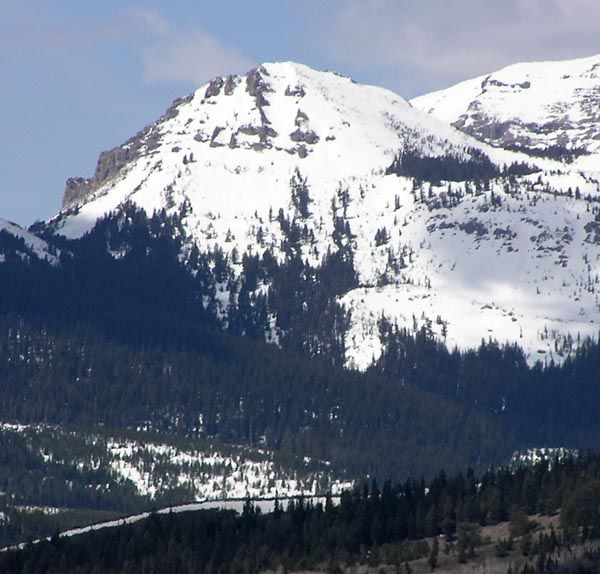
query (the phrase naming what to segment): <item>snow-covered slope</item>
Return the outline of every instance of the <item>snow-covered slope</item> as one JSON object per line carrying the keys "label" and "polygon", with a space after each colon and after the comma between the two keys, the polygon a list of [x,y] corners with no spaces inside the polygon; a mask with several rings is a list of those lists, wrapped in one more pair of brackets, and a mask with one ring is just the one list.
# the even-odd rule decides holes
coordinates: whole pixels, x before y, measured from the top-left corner
{"label": "snow-covered slope", "polygon": [[[294,244],[304,261],[318,267],[330,252],[349,250],[359,282],[337,297],[337,304],[347,312],[349,323],[345,329],[346,363],[364,369],[382,352],[379,323],[382,316],[411,330],[426,328],[452,346],[474,347],[484,338],[519,342],[533,360],[555,357],[575,344],[578,336],[596,336],[600,312],[597,292],[600,269],[600,223],[593,214],[599,185],[588,175],[571,172],[562,164],[545,159],[534,159],[483,144],[413,106],[388,90],[356,84],[349,79],[291,63],[266,64],[242,77],[218,78],[176,103],[163,117],[117,149],[101,154],[94,178],[69,180],[62,211],[48,225],[60,234],[74,238],[90,230],[98,218],[130,202],[149,211],[163,209],[182,217],[185,240],[181,260],[187,263],[194,244],[202,254],[223,250],[234,278],[219,283],[213,302],[224,322],[236,301],[242,254],[262,255],[268,249],[280,263],[290,256],[290,221],[298,231]],[[482,182],[420,182],[390,173],[394,158],[409,150],[420,157],[472,160],[485,153],[497,167],[527,160],[535,174],[517,177],[480,178]],[[282,333],[274,315],[269,339],[277,341]],[[269,277],[260,280],[256,293],[269,293]]]}
{"label": "snow-covered slope", "polygon": [[[572,153],[585,152],[592,154],[600,154],[600,55],[593,57],[569,61],[523,63],[510,66],[494,73],[466,81],[447,89],[415,98],[411,104],[480,139],[501,147],[511,146],[559,154],[561,150]],[[598,158],[591,159],[581,158],[582,166],[598,170]]]}
{"label": "snow-covered slope", "polygon": [[47,261],[53,265],[58,264],[58,251],[54,249],[41,239],[17,225],[6,220],[0,219],[0,264],[11,257],[17,257],[23,260],[30,260],[33,258]]}
{"label": "snow-covered slope", "polygon": [[288,497],[323,494],[330,491],[336,494],[353,486],[353,482],[335,479],[329,474],[326,463],[313,462],[313,468],[309,468],[310,459],[295,462],[301,469],[285,468],[274,460],[273,452],[249,450],[225,454],[216,450],[182,449],[166,444],[122,440],[107,442],[107,450],[111,458],[110,466],[113,473],[123,480],[132,482],[140,494],[153,498],[178,490],[187,492],[197,500],[229,499]]}
{"label": "snow-covered slope", "polygon": [[[26,456],[35,461],[36,468],[44,468],[48,480],[57,481],[64,475],[70,476],[74,492],[80,489],[114,493],[120,489],[128,492],[132,499],[139,496],[155,501],[166,500],[185,502],[251,498],[256,499],[319,495],[329,492],[338,495],[343,490],[351,488],[354,483],[332,469],[329,462],[283,455],[270,451],[242,446],[225,445],[214,441],[166,436],[129,431],[127,437],[111,434],[99,434],[93,431],[72,430],[42,424],[22,425],[0,422],[0,439],[12,441],[18,440],[20,452],[11,456]],[[9,496],[23,507],[39,500],[27,500],[31,493],[15,479],[11,481]],[[61,508],[55,507],[46,510],[59,512]]]}

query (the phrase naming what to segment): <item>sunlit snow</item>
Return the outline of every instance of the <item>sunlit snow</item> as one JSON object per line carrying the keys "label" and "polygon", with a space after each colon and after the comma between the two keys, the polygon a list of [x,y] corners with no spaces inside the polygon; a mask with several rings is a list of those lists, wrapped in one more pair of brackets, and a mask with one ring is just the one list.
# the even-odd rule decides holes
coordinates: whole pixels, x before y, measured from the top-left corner
{"label": "sunlit snow", "polygon": [[[361,286],[341,296],[338,303],[349,313],[352,322],[346,337],[348,366],[364,369],[382,353],[378,323],[382,316],[410,330],[427,329],[452,347],[471,348],[488,339],[520,343],[531,361],[560,361],[584,337],[596,337],[599,320],[600,227],[591,209],[600,194],[592,172],[584,174],[552,160],[531,158],[483,144],[409,104],[406,100],[384,89],[356,84],[351,79],[290,63],[265,64],[259,71],[262,90],[258,97],[249,93],[247,77],[235,77],[198,89],[191,99],[178,104],[177,113],[160,121],[150,130],[156,144],[147,147],[76,207],[62,213],[50,222],[60,234],[76,238],[90,229],[98,218],[129,200],[150,212],[162,208],[185,215],[186,251],[194,241],[202,252],[221,247],[225,253],[263,253],[268,247],[283,260],[281,227],[275,219],[280,208],[287,217],[298,217],[291,202],[290,181],[296,172],[307,179],[310,195],[309,216],[303,222],[315,237],[313,244],[303,246],[303,257],[313,264],[319,264],[329,249],[336,249],[332,240],[333,215],[347,219],[353,237],[351,245]],[[408,146],[427,155],[468,155],[469,147],[484,151],[498,166],[526,161],[540,170],[532,176],[493,181],[485,190],[468,183],[415,186],[413,180],[384,174],[398,152]],[[221,316],[226,318],[230,295],[222,285],[216,292]],[[384,227],[389,238],[376,246],[375,234]],[[459,199],[447,202],[449,191]],[[270,339],[278,341],[276,329]]]}

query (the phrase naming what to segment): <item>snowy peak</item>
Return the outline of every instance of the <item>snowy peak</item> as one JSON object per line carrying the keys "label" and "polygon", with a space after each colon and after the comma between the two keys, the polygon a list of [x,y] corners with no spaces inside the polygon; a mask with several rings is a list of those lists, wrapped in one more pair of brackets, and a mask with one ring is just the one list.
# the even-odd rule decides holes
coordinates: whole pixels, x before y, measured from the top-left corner
{"label": "snowy peak", "polygon": [[14,258],[27,261],[37,260],[46,261],[53,265],[57,265],[59,252],[37,236],[27,231],[15,224],[6,220],[0,219],[0,264]]}
{"label": "snowy peak", "polygon": [[502,147],[510,147],[570,158],[584,154],[600,154],[600,55],[592,57],[568,61],[519,63],[505,68],[497,72],[460,83],[450,88],[416,98],[411,102],[414,106],[431,114],[486,142]]}
{"label": "snowy peak", "polygon": [[[398,153],[406,146],[415,147],[427,155],[468,154],[468,149],[487,147],[415,109],[404,99],[385,89],[357,84],[350,79],[331,72],[319,72],[302,65],[288,62],[264,64],[242,76],[217,77],[190,96],[176,101],[163,117],[117,148],[101,154],[94,177],[90,179],[75,178],[68,181],[63,204],[63,211],[113,191],[103,204],[105,211],[112,210],[133,192],[135,201],[153,210],[164,206],[166,190],[177,188],[176,181],[167,181],[167,173],[183,178],[186,172],[199,176],[203,172],[212,171],[211,178],[228,177],[227,188],[239,187],[242,177],[258,180],[268,177],[287,182],[297,169],[310,179],[328,179],[328,185],[336,185],[343,180],[385,171]],[[513,162],[515,158],[507,152],[485,149],[498,164]],[[158,185],[163,186],[162,197],[151,198],[150,186],[155,190]]]}

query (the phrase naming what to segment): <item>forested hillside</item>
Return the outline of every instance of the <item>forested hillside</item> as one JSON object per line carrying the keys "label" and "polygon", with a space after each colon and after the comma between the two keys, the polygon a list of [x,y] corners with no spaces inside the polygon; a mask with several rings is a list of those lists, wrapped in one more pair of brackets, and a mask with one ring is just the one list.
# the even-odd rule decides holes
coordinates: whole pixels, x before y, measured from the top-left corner
{"label": "forested hillside", "polygon": [[[440,468],[452,469],[506,462],[514,450],[536,446],[599,447],[594,402],[600,353],[597,345],[580,342],[580,349],[561,366],[529,367],[518,347],[485,342],[478,350],[466,353],[449,351],[423,328],[416,338],[382,320],[379,326],[387,351],[366,374],[337,368],[335,332],[315,358],[315,349],[292,344],[282,350],[263,342],[255,304],[246,315],[242,306],[227,334],[203,306],[205,293],[218,289],[213,271],[198,253],[193,263],[179,261],[179,220],[160,213],[150,217],[133,208],[126,214],[101,220],[92,233],[77,241],[58,240],[62,260],[59,268],[44,262],[13,262],[0,265],[0,283],[5,286],[0,304],[0,369],[3,392],[0,398],[0,417],[8,421],[136,428],[141,425],[156,431],[207,437],[327,460],[353,475],[401,478],[423,474],[431,476]],[[336,267],[322,267],[316,279],[305,266],[296,270],[295,277],[304,277],[304,282],[283,282],[293,271],[288,267],[280,268],[283,295],[279,300],[280,315],[293,324],[304,319],[327,323],[333,316],[302,314],[303,302],[328,300],[320,295],[344,269],[343,258]],[[246,281],[252,282],[251,262],[247,263]]]}
{"label": "forested hillside", "polygon": [[[398,485],[370,483],[343,494],[337,506],[331,502],[312,504],[300,499],[263,516],[249,501],[240,517],[231,511],[206,511],[152,515],[144,521],[71,537],[55,536],[50,540],[25,546],[22,550],[10,550],[0,555],[0,569],[14,574],[79,572],[100,574],[217,572],[227,574],[273,571],[322,571],[341,573],[347,569],[361,566],[369,571],[390,572],[434,571],[439,567],[447,571],[478,571],[483,566],[496,572],[541,573],[547,574],[575,572],[582,574],[595,572],[600,562],[596,541],[600,538],[600,520],[597,510],[600,499],[600,460],[597,455],[581,455],[576,458],[547,461],[530,468],[490,470],[477,479],[472,471],[450,477],[441,472],[430,482],[411,480]],[[484,564],[480,556],[490,556]]]}

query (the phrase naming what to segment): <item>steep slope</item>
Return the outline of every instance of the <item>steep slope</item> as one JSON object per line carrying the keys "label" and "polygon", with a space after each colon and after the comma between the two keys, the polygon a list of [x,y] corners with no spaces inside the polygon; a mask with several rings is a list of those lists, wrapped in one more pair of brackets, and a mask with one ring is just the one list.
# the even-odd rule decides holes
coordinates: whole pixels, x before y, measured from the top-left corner
{"label": "steep slope", "polygon": [[[509,66],[497,72],[466,81],[447,89],[415,98],[411,103],[416,107],[484,141],[500,147],[511,147],[571,158],[581,154],[600,154],[600,54],[593,57],[568,61],[523,63]],[[583,158],[577,163],[597,171],[597,160]]]}
{"label": "steep slope", "polygon": [[[199,254],[212,278],[211,288],[204,293],[205,303],[228,328],[250,315],[253,330],[285,346],[293,329],[304,329],[298,346],[316,355],[336,346],[326,338],[337,340],[347,366],[364,369],[382,353],[381,317],[415,332],[424,329],[452,346],[474,347],[484,338],[520,342],[532,360],[559,359],[575,345],[578,336],[595,336],[600,313],[596,291],[600,266],[600,223],[594,215],[598,186],[589,176],[570,172],[562,164],[505,151],[481,143],[413,107],[389,90],[355,84],[349,79],[290,63],[266,64],[242,77],[218,78],[173,105],[164,117],[118,148],[102,154],[93,180],[69,180],[61,213],[47,224],[50,229],[69,238],[82,236],[108,211],[125,212],[128,205],[178,216],[183,247],[179,258],[197,274]],[[119,246],[112,254],[122,256],[128,246]],[[316,332],[315,321],[330,321]],[[273,272],[274,261],[279,267],[278,279]]]}
{"label": "steep slope", "polygon": [[54,249],[46,242],[15,224],[6,220],[0,219],[0,264],[10,258],[17,257],[23,260],[31,261],[32,259],[46,261],[53,265],[58,264],[58,250]]}

